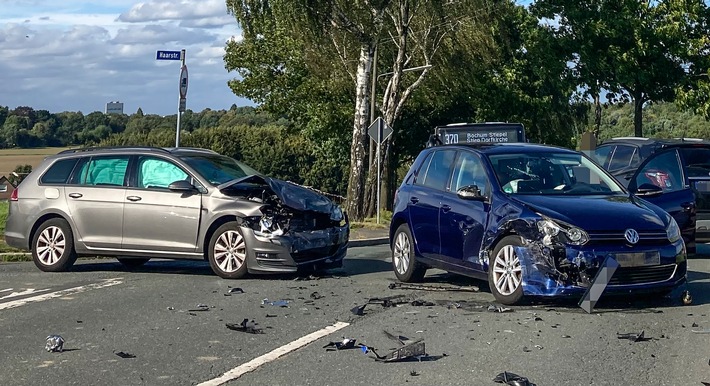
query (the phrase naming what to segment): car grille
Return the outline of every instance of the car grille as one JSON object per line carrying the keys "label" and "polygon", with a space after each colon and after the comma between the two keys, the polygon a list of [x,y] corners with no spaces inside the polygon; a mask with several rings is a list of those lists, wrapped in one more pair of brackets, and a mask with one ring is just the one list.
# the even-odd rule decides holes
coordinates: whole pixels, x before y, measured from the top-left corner
{"label": "car grille", "polygon": [[[614,232],[589,232],[589,241],[586,245],[629,245],[628,241],[624,237],[624,231],[618,231]],[[634,245],[660,245],[669,243],[667,235],[665,231],[638,231],[639,235],[639,241]]]}
{"label": "car grille", "polygon": [[292,258],[298,263],[325,258],[332,256],[336,253],[338,249],[341,245],[333,245],[331,246],[323,247],[304,250],[291,254]]}
{"label": "car grille", "polygon": [[669,264],[669,265],[634,267],[621,267],[616,270],[609,283],[611,285],[618,285],[641,284],[664,281],[670,279],[674,273],[676,268],[676,264]]}

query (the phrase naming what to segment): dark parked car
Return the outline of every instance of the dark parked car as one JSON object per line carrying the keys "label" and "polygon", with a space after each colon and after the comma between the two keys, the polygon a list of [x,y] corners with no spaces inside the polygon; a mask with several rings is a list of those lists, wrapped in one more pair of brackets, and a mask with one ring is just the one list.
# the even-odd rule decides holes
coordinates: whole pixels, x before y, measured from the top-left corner
{"label": "dark parked car", "polygon": [[654,139],[634,137],[623,137],[606,141],[595,149],[595,159],[633,193],[659,206],[671,214],[678,222],[689,253],[694,253],[696,249],[696,242],[710,242],[710,141],[681,139]]}
{"label": "dark parked car", "polygon": [[668,292],[686,281],[686,249],[675,220],[661,208],[631,194],[608,173],[584,154],[566,149],[534,144],[505,144],[451,145],[429,147],[420,153],[397,191],[390,231],[393,269],[398,279],[405,282],[422,280],[429,266],[487,280],[496,299],[503,304],[516,304],[526,295],[540,296],[581,295],[590,284],[605,258],[612,256],[620,265],[606,290],[613,293]]}
{"label": "dark parked car", "polygon": [[43,271],[60,271],[68,269],[79,255],[98,256],[114,256],[127,267],[137,267],[152,258],[194,259],[207,260],[215,273],[224,278],[239,278],[248,273],[273,273],[294,272],[300,268],[328,268],[341,266],[348,244],[349,224],[340,207],[324,196],[304,187],[262,175],[241,162],[206,149],[131,147],[127,148],[98,148],[71,150],[48,157],[11,194],[5,236],[8,245],[31,250],[35,265]]}

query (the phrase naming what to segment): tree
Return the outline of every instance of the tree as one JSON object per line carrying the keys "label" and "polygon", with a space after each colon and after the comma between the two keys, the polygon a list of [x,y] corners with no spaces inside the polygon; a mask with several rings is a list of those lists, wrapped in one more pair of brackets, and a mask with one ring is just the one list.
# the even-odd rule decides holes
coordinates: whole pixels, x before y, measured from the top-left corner
{"label": "tree", "polygon": [[566,50],[580,83],[585,89],[587,94],[596,97],[602,89],[607,90],[607,97],[611,102],[630,101],[634,102],[634,127],[636,136],[642,136],[642,114],[644,105],[651,101],[666,101],[674,99],[676,89],[687,80],[688,72],[694,70],[688,52],[690,48],[687,35],[699,35],[704,24],[697,22],[707,8],[701,0],[669,0],[649,1],[627,0],[538,0],[530,7],[535,14],[545,20],[549,20],[548,27],[553,30]]}
{"label": "tree", "polygon": [[8,177],[8,181],[12,183],[14,186],[18,186],[21,181],[32,171],[32,166],[28,164],[22,165],[17,165],[13,171]]}

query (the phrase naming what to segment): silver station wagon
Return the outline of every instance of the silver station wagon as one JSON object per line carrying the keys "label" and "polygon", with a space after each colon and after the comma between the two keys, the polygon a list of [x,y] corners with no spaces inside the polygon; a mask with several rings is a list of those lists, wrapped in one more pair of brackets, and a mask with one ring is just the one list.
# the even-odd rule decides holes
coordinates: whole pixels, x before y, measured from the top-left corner
{"label": "silver station wagon", "polygon": [[241,162],[206,149],[184,148],[121,147],[68,150],[47,158],[16,188],[11,197],[5,235],[8,245],[32,251],[34,264],[43,271],[63,271],[72,266],[78,256],[114,256],[128,268],[138,267],[152,258],[188,259],[206,259],[217,276],[238,279],[248,273],[277,273],[294,272],[300,269],[324,269],[342,266],[349,238],[349,223],[341,208],[325,196],[300,185],[264,176]]}

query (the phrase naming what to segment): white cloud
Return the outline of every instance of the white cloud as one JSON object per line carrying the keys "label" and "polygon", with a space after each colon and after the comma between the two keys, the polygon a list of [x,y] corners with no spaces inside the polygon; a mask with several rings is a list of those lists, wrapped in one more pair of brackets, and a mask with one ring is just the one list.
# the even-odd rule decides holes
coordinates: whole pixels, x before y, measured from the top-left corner
{"label": "white cloud", "polygon": [[[227,15],[224,1],[183,0],[179,2],[160,1],[108,0],[100,4],[87,0],[3,0],[3,11],[0,15],[0,50],[4,57],[0,64],[0,73],[5,74],[0,105],[11,107],[25,106],[57,112],[62,111],[103,111],[106,102],[116,100],[124,101],[126,113],[134,113],[140,106],[145,113],[174,114],[177,108],[179,62],[155,60],[156,50],[185,50],[190,74],[190,90],[186,107],[196,111],[227,108],[235,102],[239,105],[254,104],[232,94],[226,83],[237,74],[226,72],[223,61],[225,42],[230,39],[240,39],[240,32],[234,19]],[[165,11],[168,5],[180,11]]]}
{"label": "white cloud", "polygon": [[154,0],[136,4],[127,12],[120,15],[118,20],[126,22],[145,22],[167,20],[175,20],[198,19],[209,17],[225,15],[227,11],[225,0],[209,0],[199,1],[183,0],[179,1],[163,0]]}

